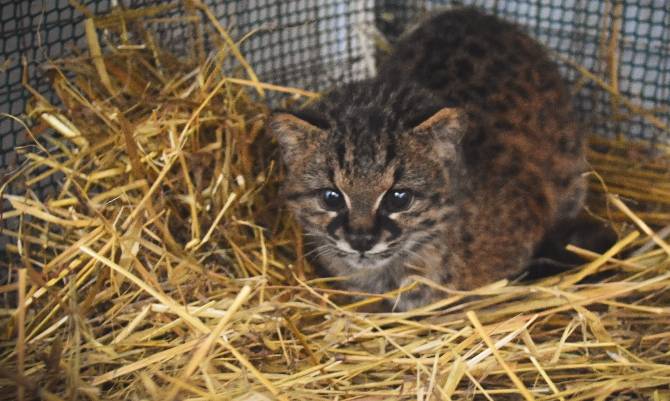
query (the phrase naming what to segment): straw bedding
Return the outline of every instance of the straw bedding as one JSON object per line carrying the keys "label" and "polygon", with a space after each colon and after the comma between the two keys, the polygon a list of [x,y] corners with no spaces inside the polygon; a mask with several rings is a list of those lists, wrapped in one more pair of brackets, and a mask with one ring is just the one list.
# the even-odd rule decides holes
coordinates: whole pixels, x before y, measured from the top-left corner
{"label": "straw bedding", "polygon": [[[499,282],[469,293],[445,290],[442,302],[407,313],[375,314],[360,312],[362,306],[396,294],[375,295],[355,304],[344,302],[340,292],[314,276],[303,255],[300,229],[283,210],[276,192],[283,173],[276,163],[276,149],[262,130],[268,111],[261,96],[280,91],[291,101],[307,101],[314,93],[259,82],[233,40],[203,5],[194,2],[205,28],[215,34],[216,53],[180,59],[155,45],[150,29],[140,30],[142,41],[101,48],[95,27],[120,27],[119,19],[146,28],[152,12],[128,11],[86,22],[88,46],[86,54],[49,65],[58,107],[33,90],[30,134],[41,142],[21,150],[26,162],[2,187],[1,194],[11,207],[2,214],[2,234],[11,240],[3,266],[9,277],[1,287],[0,399],[93,400],[111,399],[152,400],[322,400],[447,399],[543,400],[670,399],[670,246],[663,240],[669,230],[653,231],[670,220],[669,150],[659,144],[650,158],[647,145],[595,138],[589,156],[593,166],[591,212],[614,222],[621,239],[604,254],[572,247],[585,264],[561,274],[531,282]],[[53,197],[40,197],[34,188],[53,175],[59,183]],[[221,66],[233,61],[239,69],[222,71]]]}

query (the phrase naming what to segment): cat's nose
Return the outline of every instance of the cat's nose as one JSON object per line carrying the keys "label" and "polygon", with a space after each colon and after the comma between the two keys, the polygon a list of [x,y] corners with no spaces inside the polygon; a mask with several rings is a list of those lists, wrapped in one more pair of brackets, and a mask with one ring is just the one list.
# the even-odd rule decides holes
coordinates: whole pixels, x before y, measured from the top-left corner
{"label": "cat's nose", "polygon": [[353,249],[360,252],[365,252],[369,250],[374,246],[377,241],[376,236],[370,233],[350,233],[347,237],[348,242]]}

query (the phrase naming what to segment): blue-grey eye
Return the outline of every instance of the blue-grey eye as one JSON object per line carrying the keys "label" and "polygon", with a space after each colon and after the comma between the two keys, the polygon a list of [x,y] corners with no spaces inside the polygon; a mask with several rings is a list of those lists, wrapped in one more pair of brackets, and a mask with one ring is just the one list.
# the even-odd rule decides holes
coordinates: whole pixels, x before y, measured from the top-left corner
{"label": "blue-grey eye", "polygon": [[324,189],[321,194],[321,199],[323,207],[328,210],[333,211],[337,211],[343,209],[345,206],[344,198],[342,194],[338,190],[332,189]]}
{"label": "blue-grey eye", "polygon": [[402,189],[400,190],[392,190],[387,193],[384,198],[384,208],[390,213],[402,211],[408,209],[414,197],[414,193],[410,190]]}

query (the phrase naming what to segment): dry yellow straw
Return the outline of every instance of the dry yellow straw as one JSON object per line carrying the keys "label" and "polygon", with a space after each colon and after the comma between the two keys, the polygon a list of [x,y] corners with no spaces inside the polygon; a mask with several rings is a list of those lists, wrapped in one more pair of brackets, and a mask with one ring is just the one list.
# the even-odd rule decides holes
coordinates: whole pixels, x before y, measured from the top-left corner
{"label": "dry yellow straw", "polygon": [[534,397],[519,378],[509,366],[499,352],[497,348],[481,324],[474,311],[468,311],[466,314],[467,317],[474,326],[478,333],[505,371],[509,377],[526,400],[531,401],[535,400]]}
{"label": "dry yellow straw", "polygon": [[[18,296],[17,333],[17,368],[19,374],[24,375],[25,373],[25,333],[26,299],[26,269],[18,269]],[[17,390],[17,397],[19,401],[23,401],[25,398],[25,389],[23,385],[18,385]]]}
{"label": "dry yellow straw", "polygon": [[105,65],[98,39],[95,26],[95,21],[91,18],[84,19],[85,32],[89,47],[91,57],[99,75],[102,84],[106,87],[110,94],[115,94],[110,78]]}
{"label": "dry yellow straw", "polygon": [[[232,317],[246,300],[251,292],[251,287],[247,286],[244,286],[235,299],[223,318],[221,318],[214,329],[209,334],[200,347],[196,350],[188,363],[184,368],[180,376],[181,380],[185,380],[194,372],[198,365],[210,350],[213,344],[219,337]],[[174,384],[164,397],[165,400],[170,401],[174,399],[178,392],[178,388]]]}
{"label": "dry yellow straw", "polygon": [[[10,300],[0,311],[5,330],[0,330],[0,381],[14,398],[35,396],[46,399],[188,399],[281,400],[484,399],[611,399],[631,394],[648,399],[662,398],[670,382],[670,364],[663,344],[670,336],[667,318],[670,304],[667,236],[670,224],[670,147],[657,144],[653,160],[646,152],[651,145],[592,137],[588,158],[596,173],[591,174],[590,210],[613,223],[619,238],[606,252],[569,247],[589,262],[551,277],[533,281],[504,280],[473,291],[457,291],[420,277],[407,287],[379,295],[334,289],[334,279],[318,279],[302,250],[303,234],[276,197],[285,172],[277,162],[276,143],[262,131],[270,109],[256,100],[262,91],[291,105],[319,94],[260,81],[239,46],[249,35],[233,38],[201,2],[180,2],[133,10],[117,9],[100,17],[86,12],[89,55],[52,62],[54,105],[31,87],[30,134],[46,146],[22,148],[25,163],[0,189],[10,207],[0,218],[13,222],[0,230],[10,241],[6,249],[27,268],[0,287],[0,298]],[[362,308],[393,300],[415,286],[429,286],[444,295],[434,303],[404,313],[364,313]],[[195,50],[182,58],[160,47],[156,28],[184,30],[184,45]],[[609,74],[616,74],[617,34],[609,37]],[[56,178],[56,189],[48,199],[37,196],[41,180]],[[615,79],[608,80],[615,104],[625,105]],[[202,57],[206,37],[215,48],[211,58]],[[102,48],[96,29],[104,29],[110,39]],[[225,72],[226,65],[242,66]]]}
{"label": "dry yellow straw", "polygon": [[670,246],[662,239],[645,223],[632,212],[619,198],[619,197],[608,193],[608,200],[628,216],[635,224],[657,244],[670,256]]}

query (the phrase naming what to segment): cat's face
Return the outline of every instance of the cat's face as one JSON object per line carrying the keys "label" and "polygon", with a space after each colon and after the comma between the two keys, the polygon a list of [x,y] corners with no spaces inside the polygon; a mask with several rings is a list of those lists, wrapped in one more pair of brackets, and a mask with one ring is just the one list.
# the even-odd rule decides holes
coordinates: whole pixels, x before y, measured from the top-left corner
{"label": "cat's face", "polygon": [[269,123],[269,129],[279,142],[283,161],[287,169],[284,193],[288,205],[302,224],[311,252],[322,261],[337,259],[351,269],[380,268],[396,258],[410,256],[432,239],[450,213],[449,203],[453,197],[455,171],[462,168],[457,144],[464,131],[462,115],[456,109],[445,108],[421,118],[418,123],[384,115],[385,110],[373,107],[350,110],[342,109],[340,115],[332,116],[333,109],[306,112],[274,114]]}

